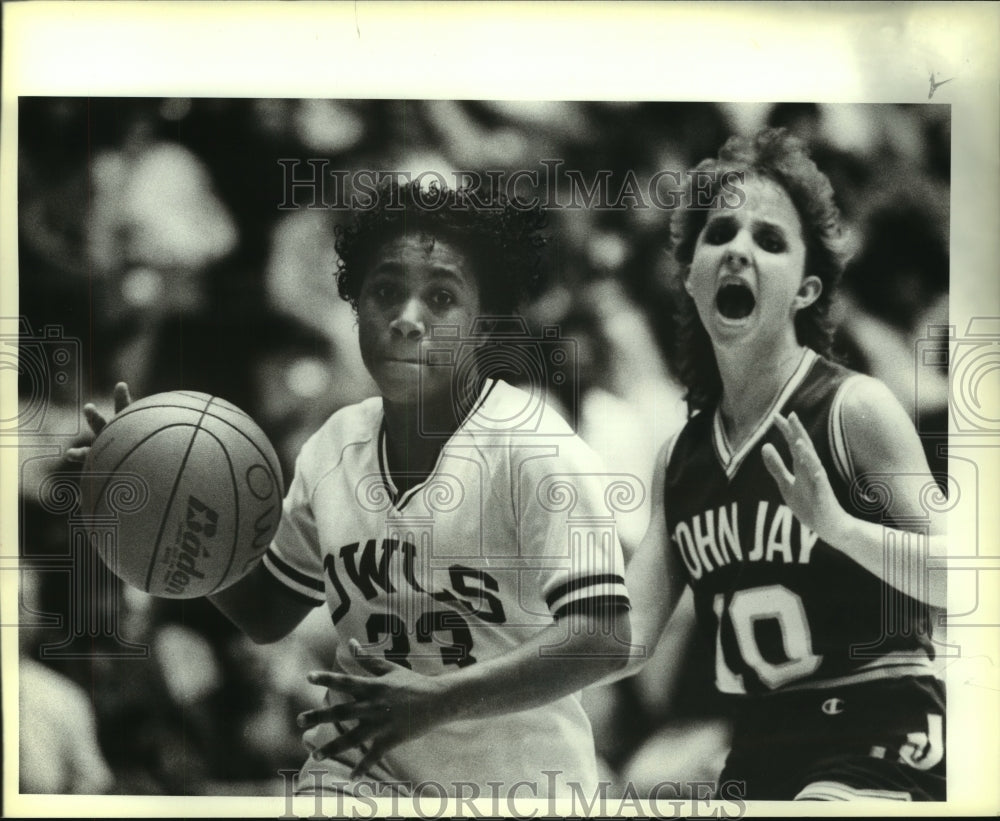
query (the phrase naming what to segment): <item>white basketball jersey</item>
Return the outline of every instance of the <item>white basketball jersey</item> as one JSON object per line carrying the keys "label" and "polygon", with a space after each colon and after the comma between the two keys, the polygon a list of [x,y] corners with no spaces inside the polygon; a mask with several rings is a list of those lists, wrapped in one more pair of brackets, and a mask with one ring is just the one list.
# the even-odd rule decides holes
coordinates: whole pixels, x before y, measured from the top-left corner
{"label": "white basketball jersey", "polygon": [[[605,475],[595,455],[539,397],[498,380],[487,380],[476,406],[446,443],[431,474],[404,494],[397,491],[387,467],[382,401],[378,397],[338,411],[302,448],[285,502],[282,522],[264,564],[279,581],[314,604],[327,603],[338,637],[337,663],[344,672],[367,675],[351,657],[346,640],[356,637],[367,649],[422,674],[436,675],[503,655],[563,614],[579,608],[592,612],[628,605],[623,560],[615,529],[611,496],[624,491]],[[455,782],[537,782],[538,796],[567,793],[567,782],[575,782],[591,797],[597,782],[592,730],[576,695],[572,695],[537,709],[480,720],[449,723],[391,751],[381,762],[393,778],[414,784],[431,780],[453,792]],[[334,738],[339,729],[327,724],[308,731],[303,739],[310,750]],[[309,762],[303,770],[343,771],[335,762]]]}

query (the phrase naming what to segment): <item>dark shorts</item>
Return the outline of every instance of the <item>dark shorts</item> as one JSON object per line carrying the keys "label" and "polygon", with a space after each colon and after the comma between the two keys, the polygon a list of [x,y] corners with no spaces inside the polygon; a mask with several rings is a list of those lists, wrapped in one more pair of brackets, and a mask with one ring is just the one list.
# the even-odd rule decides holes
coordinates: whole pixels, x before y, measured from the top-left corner
{"label": "dark shorts", "polygon": [[943,682],[929,678],[908,678],[762,697],[751,703],[745,701],[735,709],[733,746],[719,781],[744,782],[745,797],[750,800],[845,800],[946,801],[945,718],[945,695]]}

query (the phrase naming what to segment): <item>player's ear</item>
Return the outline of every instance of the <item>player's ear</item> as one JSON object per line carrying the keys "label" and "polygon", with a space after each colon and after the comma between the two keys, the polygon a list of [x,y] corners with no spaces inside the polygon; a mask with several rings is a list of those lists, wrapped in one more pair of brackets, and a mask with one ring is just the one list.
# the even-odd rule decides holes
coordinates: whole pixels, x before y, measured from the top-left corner
{"label": "player's ear", "polygon": [[795,312],[799,311],[812,305],[821,295],[823,288],[823,284],[819,277],[812,275],[807,275],[803,280],[797,293],[793,304],[793,308]]}

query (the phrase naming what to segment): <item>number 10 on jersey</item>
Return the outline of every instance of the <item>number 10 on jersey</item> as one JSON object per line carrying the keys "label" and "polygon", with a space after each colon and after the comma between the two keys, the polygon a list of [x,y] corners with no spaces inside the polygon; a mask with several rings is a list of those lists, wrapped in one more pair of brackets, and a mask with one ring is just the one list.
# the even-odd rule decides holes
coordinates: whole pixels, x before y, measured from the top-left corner
{"label": "number 10 on jersey", "polygon": [[[813,653],[810,629],[802,600],[796,593],[781,585],[771,585],[735,591],[730,601],[728,614],[738,650],[746,665],[752,669],[763,684],[772,690],[813,673],[820,665],[823,657]],[[722,643],[722,622],[726,614],[725,594],[717,593],[713,601],[713,609],[718,621],[716,637],[716,677],[719,690],[724,693],[743,694],[747,692],[742,675],[734,673],[725,662]],[[765,658],[758,641],[758,626],[766,622],[776,623],[784,660],[774,661]]]}

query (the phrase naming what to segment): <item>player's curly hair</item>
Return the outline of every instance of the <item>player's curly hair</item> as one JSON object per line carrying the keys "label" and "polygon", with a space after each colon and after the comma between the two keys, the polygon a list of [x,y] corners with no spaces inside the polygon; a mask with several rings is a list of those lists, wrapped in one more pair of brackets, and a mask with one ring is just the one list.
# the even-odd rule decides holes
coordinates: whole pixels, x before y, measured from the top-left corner
{"label": "player's curly hair", "polygon": [[544,256],[546,217],[540,206],[518,202],[485,187],[448,188],[433,182],[424,188],[418,179],[401,185],[393,178],[376,188],[370,207],[357,209],[351,224],[336,226],[335,248],[339,257],[336,275],[340,295],[357,310],[360,291],[373,254],[385,243],[408,233],[451,241],[471,257],[478,280],[482,310],[487,314],[506,315],[515,313],[518,307],[541,292],[545,284]]}
{"label": "player's curly hair", "polygon": [[[744,182],[754,177],[768,179],[780,185],[788,194],[800,217],[806,246],[805,271],[821,279],[822,291],[815,303],[795,314],[795,326],[798,342],[825,356],[830,356],[834,329],[830,314],[833,295],[847,262],[845,237],[832,185],[810,157],[805,143],[782,128],[768,128],[749,138],[736,136],[729,138],[715,159],[706,159],[696,166],[695,172],[710,172],[711,177],[702,174],[701,179],[712,179],[711,192],[713,198],[721,194],[721,179],[727,171],[744,172]],[[675,372],[687,391],[686,399],[690,413],[710,407],[719,400],[723,388],[710,339],[697,314],[694,302],[683,287],[677,287],[676,347],[674,361]],[[680,286],[688,275],[697,240],[707,220],[708,210],[686,207],[673,212],[670,229],[670,241]]]}

